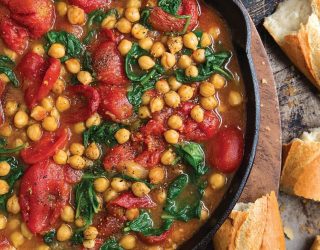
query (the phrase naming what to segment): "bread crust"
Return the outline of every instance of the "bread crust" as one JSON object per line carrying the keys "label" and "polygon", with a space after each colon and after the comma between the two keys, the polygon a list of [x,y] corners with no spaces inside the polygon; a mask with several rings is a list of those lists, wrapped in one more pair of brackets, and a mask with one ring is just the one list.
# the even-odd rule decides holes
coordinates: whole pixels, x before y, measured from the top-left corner
{"label": "bread crust", "polygon": [[318,235],[314,241],[312,246],[310,250],[320,250],[320,235]]}
{"label": "bread crust", "polygon": [[320,142],[305,142],[299,139],[294,139],[290,144],[290,148],[285,159],[281,178],[280,183],[280,189],[285,192],[308,199],[311,199],[316,201],[320,201]]}

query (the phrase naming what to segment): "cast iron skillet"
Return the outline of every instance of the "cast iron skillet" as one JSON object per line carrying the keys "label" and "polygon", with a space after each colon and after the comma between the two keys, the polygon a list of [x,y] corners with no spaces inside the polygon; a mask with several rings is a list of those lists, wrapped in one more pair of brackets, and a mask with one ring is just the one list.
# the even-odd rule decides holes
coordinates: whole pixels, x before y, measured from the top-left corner
{"label": "cast iron skillet", "polygon": [[260,106],[258,82],[257,80],[250,50],[251,44],[251,34],[250,21],[240,0],[206,0],[206,2],[214,7],[223,17],[226,20],[231,31],[233,43],[238,58],[241,71],[244,81],[247,100],[246,110],[247,112],[247,120],[245,142],[244,158],[241,166],[236,173],[231,183],[230,187],[225,194],[219,205],[206,224],[202,226],[200,230],[194,234],[192,238],[184,243],[179,249],[184,250],[198,250],[213,249],[212,244],[212,236],[218,229],[228,216],[238,200],[246,183],[252,167],[256,151],[259,132],[260,116]]}

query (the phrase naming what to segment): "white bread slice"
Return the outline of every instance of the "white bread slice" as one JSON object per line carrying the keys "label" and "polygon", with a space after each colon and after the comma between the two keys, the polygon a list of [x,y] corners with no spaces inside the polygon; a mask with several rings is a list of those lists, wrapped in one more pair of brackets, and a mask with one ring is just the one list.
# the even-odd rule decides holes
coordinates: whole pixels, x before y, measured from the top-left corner
{"label": "white bread slice", "polygon": [[302,134],[301,139],[294,139],[291,143],[284,145],[283,150],[284,165],[280,182],[280,188],[281,190],[290,194],[317,201],[320,201],[320,129],[315,129],[309,133],[305,132]]}
{"label": "white bread slice", "polygon": [[320,235],[318,235],[314,241],[312,246],[310,250],[320,250]]}
{"label": "white bread slice", "polygon": [[215,250],[281,250],[285,249],[285,243],[283,229],[279,210],[276,196],[274,192],[272,192],[268,195],[264,196],[256,201],[255,203],[243,204],[237,205],[228,218],[215,235],[213,239],[214,247]]}
{"label": "white bread slice", "polygon": [[320,23],[319,19],[320,15],[320,0],[285,0],[284,2],[280,3],[275,13],[265,19],[264,26],[292,61],[306,76],[320,91]]}

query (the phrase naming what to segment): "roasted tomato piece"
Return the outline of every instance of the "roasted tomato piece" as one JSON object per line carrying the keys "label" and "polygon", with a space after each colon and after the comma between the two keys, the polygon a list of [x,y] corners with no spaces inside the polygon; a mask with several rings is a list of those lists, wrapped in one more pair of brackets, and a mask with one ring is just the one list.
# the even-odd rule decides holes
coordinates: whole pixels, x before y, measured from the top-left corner
{"label": "roasted tomato piece", "polygon": [[3,250],[11,250],[13,249],[13,245],[12,247],[9,241],[4,235],[0,235],[0,249]]}
{"label": "roasted tomato piece", "polygon": [[0,36],[4,42],[8,47],[9,48],[19,54],[22,54],[25,50],[27,48],[28,44],[29,35],[27,30],[14,22],[14,21],[9,18],[3,17],[5,18],[1,18],[0,23]]}
{"label": "roasted tomato piece", "polygon": [[134,159],[135,155],[135,152],[133,147],[128,143],[120,145],[118,145],[110,149],[107,153],[104,159],[104,162],[103,162],[105,170],[110,170],[117,167],[120,164],[125,161],[129,161]]}
{"label": "roasted tomato piece", "polygon": [[120,232],[124,225],[125,221],[125,220],[103,213],[95,216],[93,225],[96,226],[99,232],[99,237],[106,239],[112,235],[117,233]]}
{"label": "roasted tomato piece", "polygon": [[158,236],[145,236],[141,234],[138,235],[141,240],[145,243],[151,245],[164,243],[168,237],[171,233],[172,229],[172,227],[167,231]]}
{"label": "roasted tomato piece", "polygon": [[[183,19],[175,17],[172,15],[166,12],[159,7],[155,7],[151,12],[149,19],[149,22],[154,29],[158,31],[165,32],[182,32],[186,24],[187,19]],[[196,0],[182,0],[181,6],[179,10],[179,15],[187,15],[191,16],[190,23],[187,30],[190,31],[194,29],[197,24],[199,15],[198,4]]]}
{"label": "roasted tomato piece", "polygon": [[3,81],[0,80],[0,125],[2,125],[4,123],[5,119],[5,117],[2,104],[2,96],[4,93],[6,85]]}
{"label": "roasted tomato piece", "polygon": [[98,87],[98,90],[100,94],[101,101],[98,112],[104,117],[115,121],[119,121],[127,119],[131,117],[133,113],[133,108],[131,104],[129,102],[127,98],[127,92],[126,88],[117,86],[104,86],[102,85]]}
{"label": "roasted tomato piece", "polygon": [[156,207],[156,205],[149,196],[140,197],[136,197],[132,192],[127,192],[123,193],[115,199],[108,204],[113,205],[119,206],[123,208],[129,209],[134,208],[152,208]]}
{"label": "roasted tomato piece", "polygon": [[82,177],[83,173],[81,170],[76,170],[69,166],[64,166],[64,173],[66,182],[70,184],[74,184],[79,183]]}
{"label": "roasted tomato piece", "polygon": [[242,161],[244,149],[244,143],[243,136],[242,132],[238,129],[234,127],[230,127],[222,129],[216,136],[210,141],[208,145],[207,154],[209,161],[211,165],[219,170],[224,173],[229,173],[235,171],[240,165]]}
{"label": "roasted tomato piece", "polygon": [[32,37],[35,38],[39,38],[51,29],[53,25],[55,17],[54,6],[53,1],[49,0],[24,0],[23,3],[19,0],[10,0],[8,4],[8,8],[10,9],[11,13],[11,18],[21,25],[25,27],[29,30]]}
{"label": "roasted tomato piece", "polygon": [[97,75],[98,80],[106,84],[120,85],[124,85],[129,82],[125,74],[124,67],[124,61],[117,47],[117,43],[110,41],[106,41],[108,42],[104,42],[98,46],[93,54],[93,66]]}
{"label": "roasted tomato piece", "polygon": [[87,120],[91,116],[97,111],[100,103],[100,97],[98,91],[94,88],[90,86],[84,85],[79,85],[75,86],[71,86],[66,89],[67,93],[66,95],[70,98],[71,102],[71,108],[67,111],[62,114],[63,118],[66,123],[75,123]]}
{"label": "roasted tomato piece", "polygon": [[66,129],[60,129],[60,130],[54,133],[50,133],[48,132],[44,133],[40,141],[36,142],[35,142],[28,147],[22,150],[20,154],[24,162],[28,164],[34,164],[41,161],[45,160],[54,155],[56,151],[64,147],[68,141],[70,134],[68,130]]}
{"label": "roasted tomato piece", "polygon": [[46,231],[55,225],[60,215],[63,208],[69,200],[71,189],[70,185],[65,182],[63,167],[54,163],[52,160],[45,160],[37,163],[28,168],[21,180],[19,196],[19,203],[21,207],[21,211],[23,220],[25,222],[32,233],[41,233]]}
{"label": "roasted tomato piece", "polygon": [[111,1],[107,0],[69,0],[69,3],[73,5],[77,6],[81,8],[87,13],[88,13],[94,10],[106,7],[106,5]]}

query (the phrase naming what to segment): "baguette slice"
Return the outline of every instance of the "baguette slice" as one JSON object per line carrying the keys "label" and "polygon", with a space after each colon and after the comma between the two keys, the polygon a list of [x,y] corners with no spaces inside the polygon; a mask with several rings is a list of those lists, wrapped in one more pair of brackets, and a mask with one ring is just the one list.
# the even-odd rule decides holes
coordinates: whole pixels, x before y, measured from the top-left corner
{"label": "baguette slice", "polygon": [[213,241],[215,250],[281,250],[285,249],[285,243],[283,230],[277,199],[275,193],[271,191],[271,194],[264,196],[253,203],[246,206],[240,204],[240,209],[245,211],[233,210],[229,217],[214,236]]}
{"label": "baguette slice", "polygon": [[291,60],[305,75],[320,91],[320,23],[319,19],[320,15],[320,0],[285,0],[284,2],[280,3],[275,13],[265,19],[264,26]]}
{"label": "baguette slice", "polygon": [[280,184],[280,189],[285,192],[290,194],[317,201],[320,201],[320,130],[316,129],[309,133],[303,133],[301,139],[295,139],[289,144],[284,146],[284,164]]}
{"label": "baguette slice", "polygon": [[320,250],[320,235],[318,235],[313,243],[313,244],[310,250]]}

